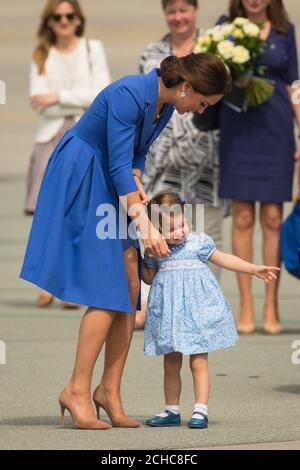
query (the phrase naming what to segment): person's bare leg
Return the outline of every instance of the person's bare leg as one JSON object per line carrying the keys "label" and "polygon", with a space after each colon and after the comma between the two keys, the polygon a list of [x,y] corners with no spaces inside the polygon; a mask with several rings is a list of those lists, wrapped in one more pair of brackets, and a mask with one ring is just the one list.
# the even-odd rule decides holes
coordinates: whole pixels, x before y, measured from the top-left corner
{"label": "person's bare leg", "polygon": [[180,398],[181,392],[181,386],[182,386],[180,373],[182,365],[182,354],[178,352],[175,352],[164,355],[164,385],[165,403],[168,405],[179,405]]}
{"label": "person's bare leg", "polygon": [[131,247],[124,252],[124,259],[125,263],[132,308],[132,314],[118,313],[115,318],[106,340],[105,349],[105,358],[103,375],[99,386],[95,389],[93,397],[98,402],[108,411],[111,420],[114,426],[135,427],[141,425],[135,420],[128,418],[124,412],[121,401],[121,381],[131,341],[135,322],[135,314],[139,292],[138,263],[137,252],[135,248]]}
{"label": "person's bare leg", "polygon": [[75,364],[71,378],[68,384],[61,393],[59,398],[60,402],[65,403],[72,413],[75,424],[90,426],[97,425],[97,420],[92,405],[90,393],[92,375],[95,364],[117,312],[92,308],[88,308],[81,322],[77,347]]}
{"label": "person's bare leg", "polygon": [[135,325],[135,329],[144,329],[146,316],[147,307],[147,303],[142,303],[141,308],[141,310],[137,310],[136,312]]}
{"label": "person's bare leg", "polygon": [[[251,202],[233,201],[233,215],[232,238],[232,245],[234,254],[249,262],[252,262],[253,258],[252,246],[254,225],[255,221],[255,204]],[[253,304],[251,276],[239,273],[237,275],[240,297],[240,311],[237,328],[240,333],[250,333],[254,331],[254,306]]]}
{"label": "person's bare leg", "polygon": [[[280,266],[281,261],[280,252],[280,229],[282,222],[283,212],[283,208],[282,204],[270,203],[262,203],[261,206],[260,217],[263,235],[263,252],[264,264],[271,266]],[[279,333],[281,329],[278,308],[278,298],[277,298],[279,283],[279,275],[278,279],[266,284],[266,291],[263,315],[265,331],[271,333]]]}
{"label": "person's bare leg", "polygon": [[195,403],[208,404],[210,388],[210,381],[208,365],[208,354],[206,353],[204,354],[196,354],[190,356],[190,367],[192,374],[193,378],[195,399]]}

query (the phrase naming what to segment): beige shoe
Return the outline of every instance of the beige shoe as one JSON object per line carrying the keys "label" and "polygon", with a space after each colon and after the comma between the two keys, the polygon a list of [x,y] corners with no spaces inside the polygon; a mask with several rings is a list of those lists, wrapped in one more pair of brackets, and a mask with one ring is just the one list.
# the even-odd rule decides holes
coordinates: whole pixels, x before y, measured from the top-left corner
{"label": "beige shoe", "polygon": [[282,331],[282,326],[279,324],[272,325],[264,324],[263,328],[263,332],[268,335],[279,335]]}
{"label": "beige shoe", "polygon": [[239,334],[246,335],[250,335],[254,333],[255,331],[255,325],[252,323],[248,323],[250,324],[238,324],[237,326],[237,330]]}
{"label": "beige shoe", "polygon": [[53,302],[54,298],[54,296],[46,291],[42,290],[40,293],[37,303],[37,306],[41,308],[44,308],[48,306]]}
{"label": "beige shoe", "polygon": [[111,429],[112,426],[108,423],[98,420],[95,416],[91,416],[87,419],[84,419],[77,414],[75,409],[72,404],[72,402],[64,391],[59,395],[59,404],[61,409],[61,413],[60,424],[63,429],[64,425],[64,416],[65,410],[68,410],[70,414],[75,427],[78,429],[95,430],[104,430]]}
{"label": "beige shoe", "polygon": [[93,395],[93,399],[96,409],[97,414],[97,418],[100,419],[100,408],[101,408],[105,411],[109,418],[113,427],[124,428],[136,428],[141,427],[141,423],[124,415],[119,417],[113,417],[112,411],[108,409],[108,405],[102,403],[96,398],[96,394],[98,387],[94,391]]}
{"label": "beige shoe", "polygon": [[76,309],[80,308],[80,305],[76,304],[77,303],[67,302],[62,302],[62,307],[66,309]]}

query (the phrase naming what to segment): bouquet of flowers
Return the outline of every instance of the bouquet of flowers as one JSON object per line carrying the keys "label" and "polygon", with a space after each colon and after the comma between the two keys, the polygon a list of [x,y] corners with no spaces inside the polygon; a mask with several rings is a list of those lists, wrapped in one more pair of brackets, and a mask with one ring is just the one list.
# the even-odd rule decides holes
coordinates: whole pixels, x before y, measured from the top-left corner
{"label": "bouquet of flowers", "polygon": [[263,103],[271,97],[275,88],[272,82],[262,77],[267,67],[263,66],[256,67],[255,64],[264,51],[265,41],[259,37],[263,27],[253,23],[248,19],[243,17],[238,17],[232,22],[227,22],[223,24],[207,30],[204,35],[199,37],[194,51],[195,53],[204,52],[212,53],[222,59],[229,69],[234,82],[238,87],[245,88],[246,92],[246,102],[248,106],[253,107]]}

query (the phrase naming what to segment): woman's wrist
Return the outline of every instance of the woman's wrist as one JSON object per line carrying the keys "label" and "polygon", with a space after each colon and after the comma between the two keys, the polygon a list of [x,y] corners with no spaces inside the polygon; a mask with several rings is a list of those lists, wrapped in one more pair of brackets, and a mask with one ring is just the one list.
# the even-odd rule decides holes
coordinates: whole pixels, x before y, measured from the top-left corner
{"label": "woman's wrist", "polygon": [[140,174],[135,171],[133,171],[133,176],[137,177],[137,179],[138,177],[140,181],[142,179],[142,175]]}

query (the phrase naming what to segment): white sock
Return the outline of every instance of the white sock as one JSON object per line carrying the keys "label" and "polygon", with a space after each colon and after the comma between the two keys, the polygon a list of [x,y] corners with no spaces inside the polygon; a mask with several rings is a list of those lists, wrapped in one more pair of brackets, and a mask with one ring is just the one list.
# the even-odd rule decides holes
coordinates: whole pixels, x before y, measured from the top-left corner
{"label": "white sock", "polygon": [[168,411],[169,411],[176,415],[179,415],[180,413],[180,409],[179,405],[170,405],[166,404],[165,407],[165,411],[161,413],[156,415],[156,416],[163,417],[167,417],[168,415],[169,414],[165,412]]}
{"label": "white sock", "polygon": [[[203,413],[206,417],[208,414],[208,406],[205,404],[200,403],[196,403],[194,407],[193,416],[195,412],[199,413]],[[195,418],[199,417],[199,415],[196,415]]]}

